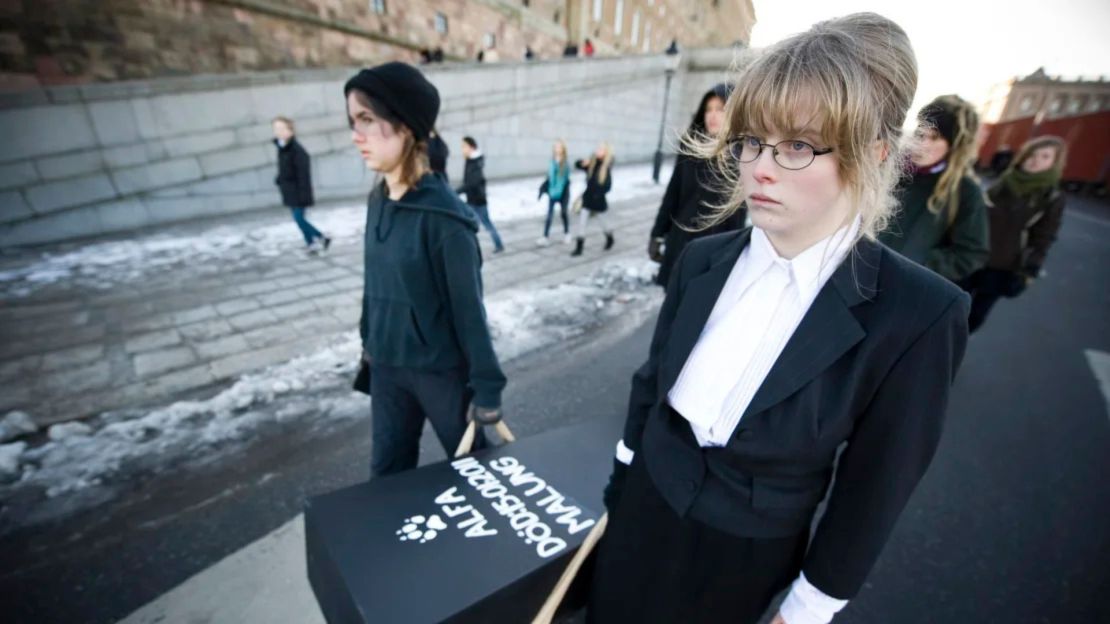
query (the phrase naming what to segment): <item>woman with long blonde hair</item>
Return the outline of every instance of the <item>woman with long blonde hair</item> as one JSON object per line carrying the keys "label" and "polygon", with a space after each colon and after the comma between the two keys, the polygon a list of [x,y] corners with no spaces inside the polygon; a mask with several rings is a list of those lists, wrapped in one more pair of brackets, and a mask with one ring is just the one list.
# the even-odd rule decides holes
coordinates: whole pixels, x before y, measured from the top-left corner
{"label": "woman with long blonde hair", "polygon": [[972,170],[977,157],[978,114],[970,103],[952,94],[936,98],[918,113],[917,141],[911,152],[911,169],[897,191],[899,206],[889,227],[879,239],[897,252],[955,282],[960,282],[984,265],[989,254],[988,227],[984,194]]}
{"label": "woman with long blonde hair", "polygon": [[[593,623],[660,622],[755,624],[780,590],[790,589],[774,623],[827,622],[860,590],[903,509],[929,465],[940,438],[950,387],[966,346],[969,297],[955,285],[875,242],[893,207],[892,189],[904,164],[901,131],[916,88],[917,66],[907,35],[898,25],[876,14],[864,13],[822,22],[767,49],[737,77],[719,136],[696,149],[717,161],[731,196],[714,217],[725,220],[745,202],[753,227],[690,241],[672,271],[646,362],[633,376],[627,421],[604,498],[610,517],[597,557],[588,617]],[[820,501],[828,503],[810,541],[810,530]]]}
{"label": "woman with long blonde hair", "polygon": [[560,205],[560,215],[564,232],[564,243],[569,243],[570,239],[568,216],[568,206],[570,194],[570,167],[567,154],[567,147],[563,139],[558,139],[553,146],[553,154],[549,165],[547,177],[541,185],[539,193],[541,198],[545,193],[549,198],[547,214],[542,237],[536,241],[538,246],[546,246],[550,243],[549,235],[554,213],[554,208],[556,204]]}
{"label": "woman with long blonde hair", "polygon": [[606,195],[612,187],[612,167],[614,159],[613,151],[609,143],[603,141],[590,158],[580,160],[575,163],[575,167],[586,172],[587,179],[586,188],[581,198],[581,210],[576,234],[575,248],[570,255],[578,256],[583,253],[585,231],[590,220],[595,219],[600,222],[606,241],[603,249],[609,250],[615,242],[612,230],[605,214],[609,210]]}

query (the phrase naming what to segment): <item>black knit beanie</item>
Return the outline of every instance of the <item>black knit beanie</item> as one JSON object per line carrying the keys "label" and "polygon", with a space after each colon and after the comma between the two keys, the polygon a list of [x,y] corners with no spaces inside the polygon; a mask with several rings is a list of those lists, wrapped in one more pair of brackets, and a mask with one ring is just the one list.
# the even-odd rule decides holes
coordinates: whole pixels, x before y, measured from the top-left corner
{"label": "black knit beanie", "polygon": [[955,109],[948,103],[938,98],[922,108],[918,114],[918,118],[923,124],[933,128],[952,146],[957,133],[957,119]]}
{"label": "black knit beanie", "polygon": [[417,140],[426,140],[435,123],[440,107],[440,99],[438,91],[416,68],[402,62],[390,62],[368,69],[364,69],[347,81],[344,87],[344,96],[348,96],[352,89],[357,89],[381,103],[410,129]]}

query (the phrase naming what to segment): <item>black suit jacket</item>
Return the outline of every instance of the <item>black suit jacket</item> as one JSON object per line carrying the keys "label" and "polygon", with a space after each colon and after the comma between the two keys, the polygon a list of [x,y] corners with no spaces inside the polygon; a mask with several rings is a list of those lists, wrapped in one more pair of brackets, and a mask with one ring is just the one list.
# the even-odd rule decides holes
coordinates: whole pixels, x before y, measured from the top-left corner
{"label": "black suit jacket", "polygon": [[669,407],[666,397],[687,360],[740,253],[750,240],[751,228],[692,241],[675,265],[656,327],[648,361],[634,374],[624,441],[645,464],[655,486],[676,512],[737,536],[764,538],[785,537],[807,530],[830,481],[838,447],[847,441],[825,513],[814,535],[803,569],[809,581],[828,595],[847,600],[857,593],[888,537],[900,513],[931,460],[940,437],[950,387],[966,347],[969,298],[953,284],[875,242],[861,240],[825,284],[753,398],[726,447],[699,448],[687,421]]}

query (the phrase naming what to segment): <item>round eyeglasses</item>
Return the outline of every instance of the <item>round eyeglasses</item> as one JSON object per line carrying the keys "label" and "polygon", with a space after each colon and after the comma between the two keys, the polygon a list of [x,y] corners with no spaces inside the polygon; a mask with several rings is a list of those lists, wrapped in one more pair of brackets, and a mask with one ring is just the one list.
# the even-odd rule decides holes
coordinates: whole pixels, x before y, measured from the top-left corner
{"label": "round eyeglasses", "polygon": [[773,145],[761,142],[757,137],[746,135],[740,135],[728,142],[728,148],[732,157],[742,164],[751,163],[759,157],[765,147],[771,149],[773,159],[780,166],[789,170],[799,170],[808,167],[819,156],[834,152],[833,148],[818,149],[808,143],[798,140],[785,140]]}

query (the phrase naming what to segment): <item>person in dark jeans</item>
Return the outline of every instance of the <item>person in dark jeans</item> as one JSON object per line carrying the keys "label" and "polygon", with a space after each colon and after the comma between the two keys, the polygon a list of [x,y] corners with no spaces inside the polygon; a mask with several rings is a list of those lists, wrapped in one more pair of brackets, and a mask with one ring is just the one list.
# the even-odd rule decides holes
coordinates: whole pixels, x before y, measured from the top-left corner
{"label": "person in dark jeans", "polygon": [[478,143],[473,137],[467,136],[462,139],[462,150],[465,160],[463,184],[456,190],[456,194],[466,194],[466,203],[474,212],[482,224],[490,234],[495,246],[494,253],[500,253],[504,250],[504,246],[497,230],[489,216],[486,192],[486,181],[484,177],[484,156],[478,148]]}
{"label": "person in dark jeans", "polygon": [[293,121],[285,117],[277,117],[271,122],[278,159],[278,171],[275,181],[281,192],[283,204],[290,208],[295,222],[303,235],[308,253],[315,254],[318,248],[327,249],[332,241],[311,224],[305,217],[305,209],[314,204],[309,155],[302,145],[295,138]]}
{"label": "person in dark jeans", "polygon": [[[470,209],[429,169],[426,144],[440,106],[439,92],[415,67],[395,61],[359,72],[344,85],[352,140],[369,169],[379,173],[382,181],[369,193],[364,241],[364,287],[360,327],[364,362],[368,365],[373,417],[371,473],[374,478],[416,467],[423,421],[429,420],[448,455],[454,454],[470,418],[485,425],[501,419],[501,394],[506,382],[493,347],[482,298],[481,257],[477,239],[478,226]],[[486,444],[479,429],[474,449]]]}
{"label": "person in dark jeans", "polygon": [[1066,198],[1058,186],[1066,160],[1067,144],[1061,137],[1041,136],[1030,140],[1023,146],[1004,173],[988,192],[990,203],[987,209],[990,226],[990,255],[985,267],[972,274],[962,285],[972,295],[969,328],[973,333],[981,326],[994,304],[1001,298],[1015,298],[1038,278],[1049,249],[1055,241],[1061,224]]}

